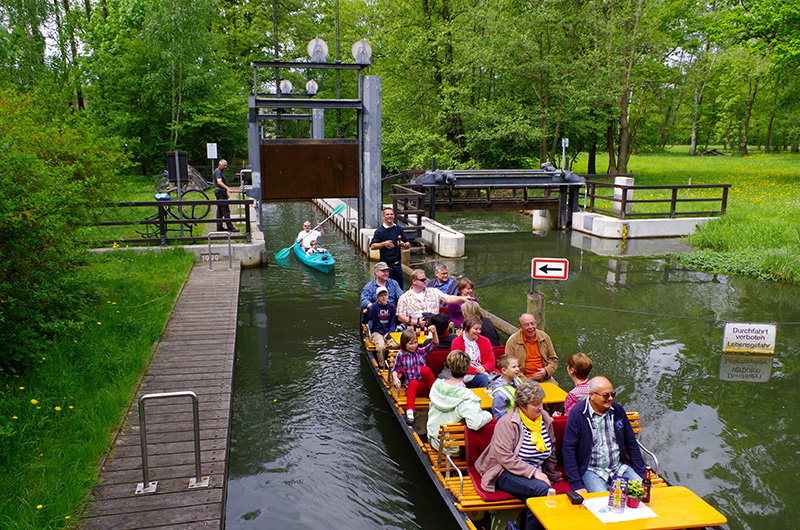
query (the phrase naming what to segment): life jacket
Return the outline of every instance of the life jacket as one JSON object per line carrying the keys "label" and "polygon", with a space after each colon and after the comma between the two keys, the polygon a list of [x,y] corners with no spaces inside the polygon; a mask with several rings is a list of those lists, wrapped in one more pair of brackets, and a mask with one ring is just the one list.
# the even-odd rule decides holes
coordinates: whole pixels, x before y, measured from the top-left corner
{"label": "life jacket", "polygon": [[506,410],[506,414],[510,413],[514,405],[514,399],[516,388],[521,382],[521,378],[514,378],[513,382],[513,386],[510,384],[503,385],[497,388],[495,391],[500,391],[504,393],[508,398],[508,404]]}

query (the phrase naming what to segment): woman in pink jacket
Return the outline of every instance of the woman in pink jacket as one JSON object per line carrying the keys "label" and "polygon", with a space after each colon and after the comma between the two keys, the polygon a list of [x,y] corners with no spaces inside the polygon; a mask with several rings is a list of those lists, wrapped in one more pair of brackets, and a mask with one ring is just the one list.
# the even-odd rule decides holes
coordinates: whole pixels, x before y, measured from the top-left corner
{"label": "woman in pink jacket", "polygon": [[452,342],[451,350],[460,350],[466,353],[470,358],[470,366],[468,374],[463,380],[468,388],[489,387],[489,374],[495,367],[496,363],[490,340],[481,335],[482,325],[480,318],[473,316],[469,316],[464,321],[463,326],[464,332]]}

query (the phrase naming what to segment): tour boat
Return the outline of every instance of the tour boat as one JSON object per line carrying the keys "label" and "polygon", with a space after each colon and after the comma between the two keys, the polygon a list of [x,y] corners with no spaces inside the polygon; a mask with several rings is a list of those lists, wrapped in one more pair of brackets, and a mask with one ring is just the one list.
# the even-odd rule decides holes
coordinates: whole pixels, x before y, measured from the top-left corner
{"label": "tour boat", "polygon": [[[463,423],[442,425],[439,432],[440,450],[435,450],[429,445],[426,428],[429,399],[425,397],[416,397],[415,424],[409,425],[405,419],[406,403],[405,390],[393,388],[387,366],[379,366],[366,324],[361,324],[362,342],[366,360],[384,395],[394,416],[410,445],[458,526],[465,530],[477,530],[483,528],[506,528],[506,521],[515,519],[527,504],[502,491],[492,493],[483,491],[480,486],[480,476],[474,468],[474,462],[489,443],[496,424],[494,420],[477,431],[468,430]],[[630,528],[670,528],[719,527],[727,522],[727,518],[685,487],[671,487],[659,475],[658,462],[655,455],[639,444],[652,461],[654,473],[651,503],[649,505],[659,516],[654,519],[639,519],[638,521],[658,521],[654,526],[641,525],[629,520]],[[570,488],[565,479],[556,484],[558,517],[554,517],[553,507],[542,511],[542,518],[552,518],[544,524],[549,529],[571,528],[558,521],[570,521],[572,517],[590,517],[581,525],[600,528],[601,524],[586,508],[572,505],[565,494]],[[556,385],[542,383],[545,394],[544,405],[552,411],[562,405],[567,393]],[[561,440],[566,424],[566,416],[554,417],[554,444],[561,471]],[[434,349],[426,357],[428,365],[435,374],[439,373],[449,351]],[[484,389],[475,389],[476,394],[482,399],[482,408],[491,409],[491,395]],[[635,433],[641,433],[641,420],[638,412],[627,412]],[[545,497],[528,499],[527,506],[536,512]],[[396,351],[387,350],[388,367],[393,363]],[[496,358],[504,353],[505,347],[494,347]],[[450,457],[448,448],[459,448],[458,455]],[[585,495],[586,499],[609,495],[595,493]],[[659,526],[660,521],[674,526]]]}

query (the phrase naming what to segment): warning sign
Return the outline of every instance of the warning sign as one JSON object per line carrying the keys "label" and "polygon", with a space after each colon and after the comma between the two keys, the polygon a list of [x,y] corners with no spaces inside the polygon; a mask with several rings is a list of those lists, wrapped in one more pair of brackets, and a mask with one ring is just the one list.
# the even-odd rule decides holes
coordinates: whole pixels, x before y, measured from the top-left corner
{"label": "warning sign", "polygon": [[774,353],[776,340],[776,324],[744,323],[733,323],[727,322],[725,328],[723,342],[723,351],[728,352],[757,353],[769,354]]}

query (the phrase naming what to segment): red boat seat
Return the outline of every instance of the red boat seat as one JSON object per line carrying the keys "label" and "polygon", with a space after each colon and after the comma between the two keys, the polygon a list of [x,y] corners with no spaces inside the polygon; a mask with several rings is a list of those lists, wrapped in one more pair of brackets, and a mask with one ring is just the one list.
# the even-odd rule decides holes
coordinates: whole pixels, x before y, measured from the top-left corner
{"label": "red boat seat", "polygon": [[[484,501],[493,502],[514,499],[512,495],[502,491],[488,492],[481,487],[481,477],[474,466],[475,461],[490,443],[496,426],[496,420],[492,420],[489,424],[476,431],[465,429],[465,458],[467,466],[467,471],[472,481],[475,490]],[[566,418],[553,418],[554,442],[558,464],[557,469],[563,473],[563,467],[561,463],[561,441],[566,423]],[[565,477],[553,486],[558,495],[572,490]]]}

